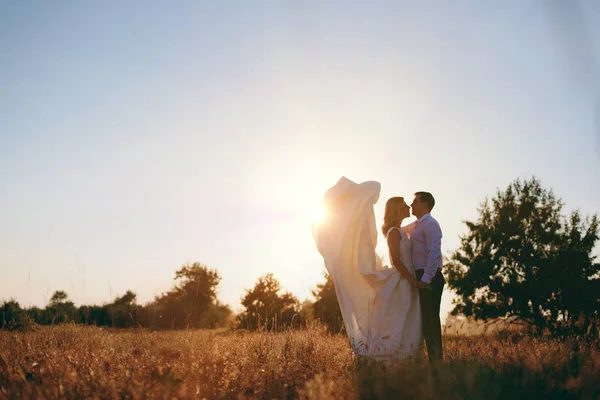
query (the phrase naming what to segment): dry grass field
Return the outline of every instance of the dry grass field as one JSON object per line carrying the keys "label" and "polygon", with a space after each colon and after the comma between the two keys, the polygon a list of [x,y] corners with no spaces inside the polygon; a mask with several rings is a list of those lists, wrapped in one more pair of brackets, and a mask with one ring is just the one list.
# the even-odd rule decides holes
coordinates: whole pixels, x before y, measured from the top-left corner
{"label": "dry grass field", "polygon": [[71,325],[41,328],[29,333],[0,331],[0,399],[25,398],[118,398],[122,399],[311,398],[317,399],[364,398],[476,399],[547,398],[573,398],[600,399],[600,351],[597,344],[582,345],[579,352],[574,352],[570,343],[522,336],[445,336],[445,362],[433,370],[425,363],[391,366],[371,365],[353,357],[344,335],[329,336],[318,329],[272,333],[197,331],[154,332],[139,330],[121,331]]}

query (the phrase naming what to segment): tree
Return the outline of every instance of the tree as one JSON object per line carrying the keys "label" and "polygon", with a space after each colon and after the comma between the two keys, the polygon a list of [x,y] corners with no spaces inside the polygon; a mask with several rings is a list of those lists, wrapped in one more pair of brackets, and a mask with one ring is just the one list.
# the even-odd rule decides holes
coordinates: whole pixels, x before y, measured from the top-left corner
{"label": "tree", "polygon": [[217,299],[204,313],[201,318],[200,325],[205,328],[218,328],[227,326],[229,324],[232,317],[232,312],[229,306],[223,304]]}
{"label": "tree", "polygon": [[50,306],[54,306],[66,303],[68,300],[68,294],[64,291],[60,290],[56,290],[58,291],[55,291],[50,300],[49,304]]}
{"label": "tree", "polygon": [[19,303],[12,299],[9,301],[4,301],[0,306],[0,329],[3,329],[11,331],[16,330],[22,330],[24,331],[33,330],[34,326],[34,321],[32,317],[27,314],[25,310],[20,307]]}
{"label": "tree", "polygon": [[79,322],[91,325],[102,326],[113,326],[113,319],[109,310],[109,305],[103,304],[105,305],[84,305],[78,308],[79,318]]}
{"label": "tree", "polygon": [[300,303],[298,313],[301,320],[306,324],[314,322],[315,318],[314,317],[314,304],[311,300],[306,299]]}
{"label": "tree", "polygon": [[184,265],[180,270],[176,271],[175,281],[179,280],[179,284],[176,287],[176,292],[180,295],[183,300],[185,309],[189,319],[194,320],[211,306],[216,299],[216,288],[220,282],[221,278],[216,270],[209,270],[206,266],[199,263],[195,263],[191,265]]}
{"label": "tree", "polygon": [[580,315],[595,316],[600,308],[600,264],[596,263],[592,252],[599,236],[597,215],[583,219],[578,211],[573,211],[568,218],[561,214],[563,203],[549,190],[544,189],[535,177],[530,180],[512,182],[504,191],[498,190],[491,202],[486,199],[478,208],[479,218],[476,222],[464,221],[469,232],[461,237],[461,246],[452,256],[450,263],[446,267],[449,286],[456,291],[457,297],[452,314],[462,314],[480,319],[516,316],[540,329],[545,328],[555,332],[562,326],[573,325]]}
{"label": "tree", "polygon": [[76,315],[75,310],[76,310],[73,302],[69,300],[68,295],[65,291],[59,290],[54,292],[46,309],[48,313],[51,318],[51,323],[55,323],[66,322],[70,320],[73,321]]}
{"label": "tree", "polygon": [[325,272],[324,276],[326,281],[317,285],[317,288],[311,292],[316,300],[313,306],[313,314],[314,318],[324,323],[331,332],[337,333],[341,331],[344,325],[334,285],[330,275]]}
{"label": "tree", "polygon": [[264,328],[269,329],[279,329],[292,324],[298,311],[299,303],[297,299],[289,292],[280,294],[281,286],[278,280],[274,278],[273,274],[269,273],[260,277],[253,289],[247,290],[245,295],[242,299],[242,304],[245,310],[242,314],[238,316],[238,325],[250,329]]}
{"label": "tree", "polygon": [[137,296],[136,293],[132,292],[131,290],[127,290],[127,291],[123,296],[119,297],[116,298],[113,304],[118,305],[127,306],[129,307],[135,305],[137,300]]}
{"label": "tree", "polygon": [[136,318],[140,313],[136,303],[137,295],[129,289],[122,297],[116,297],[113,303],[107,306],[107,313],[110,317],[110,321],[106,321],[108,325],[115,327],[127,327],[138,326],[139,322],[137,322]]}
{"label": "tree", "polygon": [[[229,308],[218,303],[216,298],[217,288],[221,278],[217,271],[197,262],[190,264],[186,264],[176,271],[175,278],[176,284],[172,290],[157,297],[148,311],[153,326],[164,328],[206,328],[206,324],[223,326],[226,322],[220,318],[227,319],[228,315],[222,307]],[[212,314],[210,318],[204,315],[210,310]],[[221,317],[215,322],[216,315]]]}

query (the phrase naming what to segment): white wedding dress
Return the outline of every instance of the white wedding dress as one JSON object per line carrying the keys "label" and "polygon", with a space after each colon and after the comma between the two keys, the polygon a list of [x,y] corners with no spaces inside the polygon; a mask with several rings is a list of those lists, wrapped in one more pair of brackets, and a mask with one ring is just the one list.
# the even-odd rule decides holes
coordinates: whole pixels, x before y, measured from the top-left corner
{"label": "white wedding dress", "polygon": [[[342,176],[339,182],[326,193],[324,199],[328,214],[320,223],[313,225],[313,237],[335,286],[338,301],[351,346],[356,354],[378,359],[398,359],[403,360],[418,357],[421,353],[423,340],[418,292],[395,268],[382,265],[380,257],[376,254],[377,234],[373,206],[379,198],[380,186],[378,182],[370,181],[357,184]],[[400,247],[404,263],[414,276],[409,230],[402,228],[400,232],[402,237]]]}

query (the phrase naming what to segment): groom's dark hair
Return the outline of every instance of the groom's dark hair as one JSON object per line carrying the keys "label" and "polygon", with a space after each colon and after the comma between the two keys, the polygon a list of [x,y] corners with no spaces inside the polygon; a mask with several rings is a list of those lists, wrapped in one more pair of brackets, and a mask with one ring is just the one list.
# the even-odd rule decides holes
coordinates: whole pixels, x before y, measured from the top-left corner
{"label": "groom's dark hair", "polygon": [[434,208],[435,204],[435,200],[432,194],[428,192],[419,191],[421,192],[415,192],[415,196],[418,196],[421,202],[426,203],[430,211]]}

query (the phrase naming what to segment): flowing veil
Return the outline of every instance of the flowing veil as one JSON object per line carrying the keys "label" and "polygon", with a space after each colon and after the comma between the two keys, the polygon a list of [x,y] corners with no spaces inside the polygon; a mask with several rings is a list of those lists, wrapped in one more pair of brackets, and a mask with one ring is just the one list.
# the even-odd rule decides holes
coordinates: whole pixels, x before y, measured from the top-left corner
{"label": "flowing veil", "polygon": [[327,215],[324,220],[313,225],[313,237],[327,269],[333,281],[345,328],[355,353],[365,356],[386,355],[397,351],[401,344],[405,325],[402,318],[397,314],[403,300],[396,295],[400,275],[397,270],[383,265],[375,250],[377,243],[377,232],[373,206],[379,198],[381,186],[379,182],[369,181],[357,184],[342,176],[337,184],[326,192],[324,199]]}

